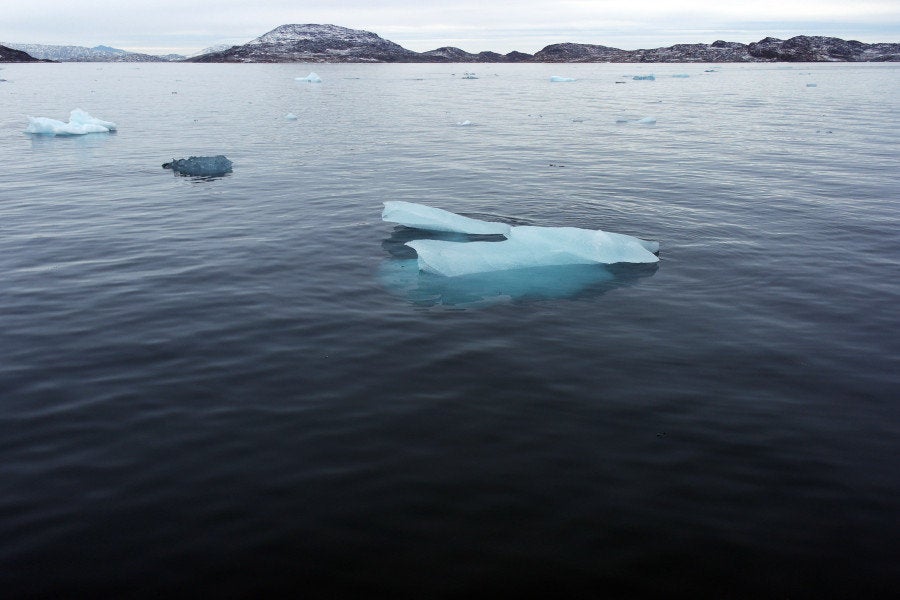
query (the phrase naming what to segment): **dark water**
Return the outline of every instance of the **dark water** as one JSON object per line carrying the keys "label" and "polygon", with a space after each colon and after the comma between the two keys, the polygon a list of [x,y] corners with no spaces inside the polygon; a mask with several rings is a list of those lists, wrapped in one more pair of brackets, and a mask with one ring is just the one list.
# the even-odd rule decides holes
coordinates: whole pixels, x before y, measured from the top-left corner
{"label": "dark water", "polygon": [[[307,65],[62,65],[7,65],[0,88],[0,535],[0,590],[8,597],[472,597],[886,597],[898,594],[900,390],[898,67],[890,65],[724,65],[714,74],[697,65],[479,65],[477,81],[458,78],[470,65],[315,65],[321,85],[294,82],[312,69]],[[512,223],[600,228],[661,241],[659,266],[569,267],[454,279],[418,274],[402,244],[411,234],[379,220],[384,200],[406,200]],[[76,106],[119,125],[118,133],[59,139],[24,135],[27,115],[64,118]],[[204,180],[175,176],[159,166],[175,157],[223,153],[235,162],[232,175]],[[615,123],[622,117],[657,117],[655,126]],[[549,83],[550,74],[576,77],[575,83]],[[654,83],[622,76],[655,72]]]}

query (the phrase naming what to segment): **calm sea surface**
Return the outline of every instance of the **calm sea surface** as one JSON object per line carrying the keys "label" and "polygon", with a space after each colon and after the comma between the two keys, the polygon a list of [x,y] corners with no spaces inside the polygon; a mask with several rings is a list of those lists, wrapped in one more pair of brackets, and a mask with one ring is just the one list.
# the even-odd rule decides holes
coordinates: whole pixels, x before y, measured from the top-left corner
{"label": "calm sea surface", "polygon": [[[0,226],[0,588],[7,597],[327,597],[392,598],[495,597],[886,597],[900,593],[900,159],[900,64],[869,64],[711,65],[350,65],[14,64],[0,75]],[[416,233],[380,220],[384,200],[406,200],[509,223],[597,228],[661,241],[659,265],[542,269],[455,279],[419,274],[404,243]],[[64,138],[26,135],[27,115],[65,119],[74,107],[118,124],[118,133]],[[160,166],[173,158],[224,153],[234,162],[234,173],[210,180],[178,176]],[[297,82],[314,69],[324,83]],[[656,125],[615,122],[655,116]],[[573,83],[549,83],[551,74],[577,78]]]}

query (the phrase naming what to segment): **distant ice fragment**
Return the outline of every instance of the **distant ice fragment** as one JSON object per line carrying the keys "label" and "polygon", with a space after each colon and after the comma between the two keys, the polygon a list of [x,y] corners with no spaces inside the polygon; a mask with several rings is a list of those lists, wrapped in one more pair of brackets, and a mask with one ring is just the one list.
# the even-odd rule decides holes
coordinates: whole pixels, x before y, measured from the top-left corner
{"label": "distant ice fragment", "polygon": [[655,80],[655,76],[652,74],[648,74],[650,75],[637,75],[632,77],[633,80],[651,80],[649,81]]}
{"label": "distant ice fragment", "polygon": [[162,164],[163,168],[170,169],[176,172],[184,175],[197,176],[220,176],[232,172],[232,161],[228,159],[223,155],[215,156],[192,156],[186,159],[173,159],[172,162]]}
{"label": "distant ice fragment", "polygon": [[28,117],[30,123],[26,129],[26,133],[49,135],[82,135],[90,133],[107,133],[115,131],[117,127],[115,123],[95,118],[84,111],[76,108],[70,112],[70,117],[68,123],[45,117]]}
{"label": "distant ice fragment", "polygon": [[467,218],[442,210],[407,202],[385,202],[383,220],[427,230],[473,234],[490,233],[505,235],[506,240],[461,242],[431,239],[413,240],[405,243],[416,251],[419,271],[451,277],[495,271],[540,267],[585,264],[658,263],[659,243],[622,234],[569,227],[510,226]]}
{"label": "distant ice fragment", "polygon": [[289,112],[283,117],[287,120],[296,120],[299,118],[294,114]]}
{"label": "distant ice fragment", "polygon": [[551,76],[550,79],[551,82],[572,82],[577,81],[575,80],[577,79],[568,77],[560,76]]}
{"label": "distant ice fragment", "polygon": [[385,201],[382,216],[384,221],[397,223],[409,227],[433,231],[469,234],[497,234],[504,235],[509,232],[510,226],[504,223],[483,221],[466,217],[447,211],[419,204],[402,201]]}
{"label": "distant ice fragment", "polygon": [[478,79],[477,75],[473,72],[465,72],[463,76],[462,75],[462,79]]}
{"label": "distant ice fragment", "polygon": [[647,125],[652,124],[656,124],[657,121],[655,117],[650,116],[637,119],[630,119],[622,117],[616,119],[616,123],[624,123],[643,124]]}
{"label": "distant ice fragment", "polygon": [[815,83],[808,83],[807,82],[806,87],[817,87],[817,84]]}
{"label": "distant ice fragment", "polygon": [[472,121],[468,120],[463,120],[465,121],[461,121],[457,122],[457,126],[473,126],[474,124]]}
{"label": "distant ice fragment", "polygon": [[672,78],[688,78],[691,76],[688,74],[674,74],[673,73]]}
{"label": "distant ice fragment", "polygon": [[308,76],[304,77],[298,77],[294,80],[301,81],[305,81],[311,83],[322,83],[321,79],[315,72],[311,72]]}

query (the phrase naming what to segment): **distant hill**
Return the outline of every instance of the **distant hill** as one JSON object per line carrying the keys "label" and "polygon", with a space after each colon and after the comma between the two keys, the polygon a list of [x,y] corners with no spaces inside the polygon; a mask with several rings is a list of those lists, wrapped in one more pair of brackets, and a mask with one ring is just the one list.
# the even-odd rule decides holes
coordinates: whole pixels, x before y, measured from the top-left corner
{"label": "distant hill", "polygon": [[32,56],[26,52],[3,45],[0,45],[0,62],[42,62],[41,60]]}
{"label": "distant hill", "polygon": [[33,58],[65,62],[161,62],[183,60],[190,62],[218,62],[275,63],[279,62],[428,63],[578,63],[603,62],[630,63],[810,62],[869,62],[900,61],[900,43],[879,43],[871,44],[831,37],[813,36],[798,36],[785,40],[770,37],[748,44],[718,40],[710,44],[682,44],[652,49],[626,50],[595,44],[569,43],[550,44],[533,55],[515,51],[504,54],[488,51],[472,53],[453,47],[443,47],[425,52],[414,52],[371,32],[324,24],[285,24],[242,45],[212,47],[188,58],[178,55],[157,56],[131,52],[102,45],[91,48],[76,46],[55,46],[35,44],[4,44],[9,49],[24,51]]}
{"label": "distant hill", "polygon": [[289,24],[278,27],[243,45],[187,59],[190,62],[420,62],[418,53],[403,48],[397,44],[368,31],[350,29],[333,25],[305,24]]}
{"label": "distant hill", "polygon": [[158,56],[140,53],[136,53],[103,45],[99,45],[92,48],[80,46],[7,43],[3,42],[5,46],[26,52],[35,58],[63,62],[165,62],[184,59],[181,55]]}
{"label": "distant hill", "polygon": [[626,50],[600,45],[571,43],[551,44],[533,55],[515,51],[505,54],[486,51],[475,54],[453,47],[444,47],[420,53],[408,50],[371,32],[330,25],[308,24],[292,24],[281,26],[245,44],[190,58],[191,62],[456,62],[465,63],[486,62],[490,63],[509,62],[620,62],[624,63],[647,62],[679,63],[702,62],[810,62],[843,61],[851,62],[900,61],[900,43],[871,44],[819,36],[799,36],[785,40],[768,37],[758,42],[747,44],[719,40],[710,44],[682,44],[656,49]]}

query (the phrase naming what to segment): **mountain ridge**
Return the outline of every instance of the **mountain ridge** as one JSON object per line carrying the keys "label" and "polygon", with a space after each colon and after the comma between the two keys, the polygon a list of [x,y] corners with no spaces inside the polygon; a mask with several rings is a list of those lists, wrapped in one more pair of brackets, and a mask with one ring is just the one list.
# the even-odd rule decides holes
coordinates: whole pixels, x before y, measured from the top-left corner
{"label": "mountain ridge", "polygon": [[718,40],[710,44],[682,44],[652,49],[628,50],[593,44],[568,43],[552,44],[532,55],[516,51],[504,54],[488,51],[471,53],[458,48],[447,46],[424,52],[414,52],[371,32],[332,25],[310,24],[287,24],[278,27],[247,43],[224,50],[190,58],[189,62],[487,62],[769,62],[851,62],[900,61],[900,43],[867,44],[853,40],[820,36],[796,36],[787,40],[769,37],[747,44]]}
{"label": "mountain ridge", "polygon": [[[653,62],[664,63],[791,62],[900,62],[900,43],[869,43],[824,36],[795,36],[786,40],[769,37],[748,44],[718,40],[712,43],[681,44],[651,49],[625,50],[603,45],[567,42],[551,44],[532,54],[514,51],[505,54],[489,51],[474,53],[448,46],[422,52],[409,50],[372,32],[327,24],[284,24],[244,44],[210,48],[204,53],[189,57],[174,55],[158,56],[132,52],[101,45],[93,47],[0,43],[7,48],[24,52],[36,59],[66,62],[247,62],[310,62],[317,63],[340,62],[369,63],[401,62],[418,63],[564,63],[597,62],[632,63]],[[0,52],[0,62],[25,61],[20,56],[18,60]]]}
{"label": "mountain ridge", "polygon": [[128,51],[103,45],[92,47],[69,45],[55,45],[0,42],[3,46],[24,52],[36,59],[60,62],[168,62],[185,59],[185,56],[172,54],[160,56]]}

